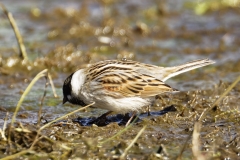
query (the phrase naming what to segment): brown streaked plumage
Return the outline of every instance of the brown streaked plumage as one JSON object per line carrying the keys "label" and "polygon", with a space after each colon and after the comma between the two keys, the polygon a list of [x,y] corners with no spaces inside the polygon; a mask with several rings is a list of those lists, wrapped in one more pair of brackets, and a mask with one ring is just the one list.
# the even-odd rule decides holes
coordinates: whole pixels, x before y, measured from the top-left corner
{"label": "brown streaked plumage", "polygon": [[202,60],[198,60],[186,63],[182,65],[171,67],[161,67],[129,60],[107,60],[103,61],[93,64],[86,68],[78,70],[67,78],[63,86],[64,102],[69,101],[70,103],[82,105],[84,104],[88,104],[94,101],[95,103],[94,107],[97,107],[117,112],[124,113],[132,111],[137,111],[143,107],[150,104],[154,96],[166,92],[173,92],[178,90],[172,88],[168,85],[163,82],[168,79],[179,74],[201,67],[215,63],[207,58]]}

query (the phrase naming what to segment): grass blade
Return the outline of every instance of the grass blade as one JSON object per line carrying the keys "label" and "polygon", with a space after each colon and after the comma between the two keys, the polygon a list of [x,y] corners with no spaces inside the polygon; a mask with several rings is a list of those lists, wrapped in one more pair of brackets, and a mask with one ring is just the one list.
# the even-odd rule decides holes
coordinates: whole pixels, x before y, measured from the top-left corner
{"label": "grass blade", "polygon": [[17,114],[22,103],[24,99],[31,89],[36,82],[42,77],[46,76],[46,74],[48,70],[46,69],[44,69],[44,70],[37,74],[28,86],[22,95],[20,99],[21,100],[19,100],[14,113],[12,117],[11,126],[12,126],[15,121],[16,117]]}

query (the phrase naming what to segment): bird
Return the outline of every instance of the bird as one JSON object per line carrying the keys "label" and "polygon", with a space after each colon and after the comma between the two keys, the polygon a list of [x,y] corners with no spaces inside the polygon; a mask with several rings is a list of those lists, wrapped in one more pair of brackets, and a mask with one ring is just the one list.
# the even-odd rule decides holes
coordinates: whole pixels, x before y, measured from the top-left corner
{"label": "bird", "polygon": [[204,59],[188,62],[181,65],[169,67],[163,67],[125,59],[121,60],[106,60],[91,64],[87,67],[74,72],[65,79],[63,86],[63,104],[67,102],[77,105],[84,106],[94,102],[93,107],[104,109],[109,111],[105,115],[113,112],[122,114],[132,112],[136,113],[146,106],[146,107],[152,104],[156,95],[168,92],[178,92],[178,90],[173,88],[165,83],[166,80],[185,72],[215,63],[215,62],[209,59]]}

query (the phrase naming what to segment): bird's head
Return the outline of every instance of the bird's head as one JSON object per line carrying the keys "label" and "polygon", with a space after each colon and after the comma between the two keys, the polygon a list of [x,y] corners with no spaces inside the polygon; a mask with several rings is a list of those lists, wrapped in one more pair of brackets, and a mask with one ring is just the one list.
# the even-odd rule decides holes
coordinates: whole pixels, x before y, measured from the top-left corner
{"label": "bird's head", "polygon": [[71,74],[64,82],[63,86],[62,90],[63,88],[63,96],[64,96],[63,100],[63,104],[69,101],[70,102],[72,98],[72,87],[71,82],[73,74]]}
{"label": "bird's head", "polygon": [[[64,81],[63,88],[63,104],[67,102],[69,102],[73,104],[84,106],[86,105],[80,97],[80,92],[79,92],[84,82],[81,77],[82,70],[80,70],[72,74]],[[80,78],[79,76],[80,74]]]}

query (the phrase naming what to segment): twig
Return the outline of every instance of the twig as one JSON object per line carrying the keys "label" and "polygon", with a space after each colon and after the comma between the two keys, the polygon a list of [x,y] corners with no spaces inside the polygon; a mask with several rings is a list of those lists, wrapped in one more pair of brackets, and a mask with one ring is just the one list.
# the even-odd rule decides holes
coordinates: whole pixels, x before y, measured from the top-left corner
{"label": "twig", "polygon": [[[240,75],[226,90],[210,107],[204,110],[198,119],[194,124],[194,129],[189,135],[180,153],[176,159],[181,159],[182,154],[185,149],[187,145],[187,142],[190,140],[191,136],[195,136],[196,138],[196,136],[195,132],[197,127],[198,129],[199,134],[201,130],[201,127],[198,126],[201,126],[202,122],[202,121],[205,117],[207,113],[215,107],[226,95],[230,92],[232,88],[236,86],[236,85],[240,80]],[[196,149],[191,149],[194,150]]]}
{"label": "twig", "polygon": [[192,140],[192,148],[193,156],[198,160],[204,160],[207,158],[205,157],[201,154],[200,148],[199,135],[200,137],[201,125],[202,125],[201,122],[196,122],[194,125],[194,130],[192,136],[193,137]]}
{"label": "twig", "polygon": [[1,3],[0,2],[0,6],[1,6],[3,11],[8,18],[9,21],[14,31],[16,38],[17,39],[20,51],[20,58],[21,58],[26,61],[28,61],[28,59],[25,47],[23,41],[22,37],[20,33],[16,23],[11,13],[9,12],[8,11],[5,6]]}
{"label": "twig", "polygon": [[21,100],[19,100],[14,113],[12,117],[12,119],[8,132],[9,132],[8,137],[8,141],[10,145],[10,137],[11,129],[13,125],[14,121],[15,123],[16,116],[24,99],[31,89],[33,85],[37,82],[38,78],[39,80],[40,78],[45,76],[47,71],[49,70],[45,69],[44,70],[37,74],[25,90],[20,99]]}
{"label": "twig", "polygon": [[125,127],[125,128],[121,130],[116,134],[109,138],[101,142],[99,142],[100,145],[105,143],[111,140],[120,135],[126,131],[131,127],[132,127],[132,126],[138,118],[139,115],[137,115],[135,119],[134,119],[132,123],[129,123],[131,124]]}
{"label": "twig", "polygon": [[32,150],[28,149],[26,150],[24,150],[12,155],[2,158],[0,159],[3,160],[10,160],[18,158],[22,155],[26,154],[27,153],[36,153]]}
{"label": "twig", "polygon": [[48,70],[46,69],[44,69],[44,70],[37,74],[28,86],[22,95],[20,99],[21,100],[19,100],[14,113],[12,118],[11,125],[12,126],[15,121],[16,117],[17,114],[22,103],[24,99],[31,89],[32,87],[37,81],[39,79],[42,77],[46,76],[46,74]]}
{"label": "twig", "polygon": [[56,92],[54,84],[52,80],[51,74],[48,72],[48,78],[53,92],[55,98],[59,97],[58,96]]}
{"label": "twig", "polygon": [[42,111],[43,103],[45,97],[47,92],[48,80],[48,76],[46,75],[45,77],[46,81],[43,95],[40,102],[39,110],[38,115],[38,119],[37,126],[41,125],[40,124]]}
{"label": "twig", "polygon": [[187,142],[191,139],[192,135],[193,132],[191,132],[186,139],[186,140],[180,152],[176,158],[174,159],[179,160],[183,159],[182,158],[183,153],[186,148],[188,144]]}
{"label": "twig", "polygon": [[1,135],[4,141],[7,141],[7,139],[5,135],[5,133],[7,121],[8,116],[9,112],[7,112],[5,117],[4,122],[3,128],[1,132]]}
{"label": "twig", "polygon": [[62,119],[66,117],[82,110],[84,110],[89,107],[95,104],[95,102],[92,103],[84,107],[78,109],[74,111],[60,117],[54,120],[43,126],[39,129],[38,128],[37,134],[34,141],[33,142],[30,148],[30,149],[33,148],[33,147],[39,139],[40,132],[44,129],[49,126],[53,123]]}
{"label": "twig", "polygon": [[28,149],[33,150],[33,148],[37,142],[43,138],[43,136],[40,136],[39,138],[40,132],[37,132],[37,134],[35,138],[35,139],[31,145],[32,146]]}
{"label": "twig", "polygon": [[42,110],[43,102],[45,97],[46,97],[47,92],[48,80],[50,84],[55,98],[58,97],[56,93],[56,91],[53,83],[52,78],[49,72],[48,72],[46,76],[45,77],[46,81],[43,95],[40,102],[40,106],[38,114],[38,121],[37,125],[39,126],[40,125]]}
{"label": "twig", "polygon": [[124,151],[123,153],[120,157],[120,159],[124,159],[127,153],[137,140],[141,135],[146,128],[146,126],[144,126],[139,132],[129,145]]}
{"label": "twig", "polygon": [[4,120],[3,131],[4,136],[3,139],[6,140],[5,133],[7,124],[7,120],[8,118],[9,112],[7,112]]}
{"label": "twig", "polygon": [[231,91],[233,87],[235,87],[240,80],[240,75],[226,90],[209,108],[203,112],[198,120],[198,121],[202,121],[203,119],[204,117],[205,119],[206,114],[216,106],[227,94]]}
{"label": "twig", "polygon": [[62,119],[68,116],[73,114],[82,110],[84,110],[89,107],[95,104],[95,102],[92,103],[84,107],[78,109],[74,111],[64,115],[63,116],[56,119],[50,122],[43,126],[39,129],[40,131],[49,126],[53,123]]}

